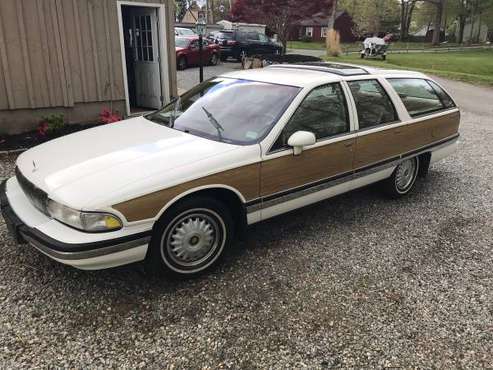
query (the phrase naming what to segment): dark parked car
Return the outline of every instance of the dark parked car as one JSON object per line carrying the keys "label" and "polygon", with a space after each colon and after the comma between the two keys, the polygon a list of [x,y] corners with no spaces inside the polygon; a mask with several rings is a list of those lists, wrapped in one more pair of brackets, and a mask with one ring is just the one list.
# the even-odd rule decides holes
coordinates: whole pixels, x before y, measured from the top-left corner
{"label": "dark parked car", "polygon": [[[191,36],[189,37],[175,37],[175,42],[177,63],[177,67],[179,70],[183,70],[190,66],[199,64],[199,41],[198,36]],[[219,46],[204,39],[203,42],[203,64],[217,65],[221,57],[221,49]]]}
{"label": "dark parked car", "polygon": [[226,60],[229,56],[241,62],[242,56],[282,54],[283,49],[281,45],[272,41],[264,34],[257,32],[231,31],[222,31],[213,33],[209,36],[209,40],[219,45],[221,49],[221,59]]}

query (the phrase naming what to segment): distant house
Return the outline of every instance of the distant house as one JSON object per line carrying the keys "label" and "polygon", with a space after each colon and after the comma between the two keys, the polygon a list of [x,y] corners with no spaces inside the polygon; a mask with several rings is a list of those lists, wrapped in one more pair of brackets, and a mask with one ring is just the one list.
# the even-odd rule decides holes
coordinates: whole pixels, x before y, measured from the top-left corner
{"label": "distant house", "polygon": [[[325,13],[321,12],[313,15],[313,16],[306,18],[294,23],[290,30],[289,37],[290,40],[299,40],[305,38],[309,38],[314,41],[323,41],[326,37],[328,29],[329,18]],[[357,36],[354,31],[354,27],[355,25],[349,13],[345,11],[340,11],[336,13],[336,19],[334,27],[340,34],[342,42],[352,42],[356,40]]]}
{"label": "distant house", "polygon": [[[434,25],[430,23],[424,26],[415,32],[409,34],[412,36],[417,40],[423,41],[426,42],[432,42],[433,38],[434,29]],[[440,42],[444,42],[446,38],[445,31],[441,30],[440,37]]]}
{"label": "distant house", "polygon": [[62,113],[67,123],[96,122],[103,107],[108,107],[126,116],[138,111],[157,109],[177,94],[173,23],[175,10],[173,2],[165,0],[40,0],[36,1],[0,0],[0,134],[12,134],[34,129],[44,116],[54,113]]}

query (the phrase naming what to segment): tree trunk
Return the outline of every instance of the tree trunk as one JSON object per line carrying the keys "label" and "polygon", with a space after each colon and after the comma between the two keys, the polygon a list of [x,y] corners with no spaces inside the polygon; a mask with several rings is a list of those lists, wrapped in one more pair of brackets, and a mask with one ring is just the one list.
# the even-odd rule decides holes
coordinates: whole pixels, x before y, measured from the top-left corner
{"label": "tree trunk", "polygon": [[457,40],[459,44],[462,44],[464,39],[464,33],[465,29],[466,17],[462,15],[460,16],[459,17],[459,31],[458,40]]}
{"label": "tree trunk", "polygon": [[329,14],[328,31],[330,31],[334,29],[335,23],[336,13],[338,0],[332,0],[331,5],[329,9]]}
{"label": "tree trunk", "polygon": [[405,40],[407,39],[406,20],[406,8],[407,6],[405,2],[403,1],[401,1],[401,40]]}
{"label": "tree trunk", "polygon": [[444,10],[442,1],[438,1],[436,4],[436,13],[435,15],[434,26],[432,44],[435,45],[439,45],[441,32],[442,20],[443,10]]}

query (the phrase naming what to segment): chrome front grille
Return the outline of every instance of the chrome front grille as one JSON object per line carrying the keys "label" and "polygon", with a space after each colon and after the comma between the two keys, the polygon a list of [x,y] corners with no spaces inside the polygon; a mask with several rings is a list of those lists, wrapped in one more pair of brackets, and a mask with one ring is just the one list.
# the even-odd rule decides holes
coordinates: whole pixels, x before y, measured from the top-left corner
{"label": "chrome front grille", "polygon": [[37,187],[28,180],[20,171],[16,166],[15,172],[16,178],[21,187],[23,191],[31,202],[38,210],[47,215],[48,215],[47,205],[48,201],[48,195],[42,190]]}

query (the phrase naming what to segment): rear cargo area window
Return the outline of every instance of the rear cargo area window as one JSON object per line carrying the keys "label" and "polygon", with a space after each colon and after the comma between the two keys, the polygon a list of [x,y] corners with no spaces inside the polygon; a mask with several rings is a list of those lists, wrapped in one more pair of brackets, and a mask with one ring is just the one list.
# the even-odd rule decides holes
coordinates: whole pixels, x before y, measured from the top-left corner
{"label": "rear cargo area window", "polygon": [[414,117],[432,113],[444,109],[455,106],[450,97],[437,85],[433,87],[430,82],[423,79],[406,78],[404,79],[389,79],[389,81],[400,97],[411,117]]}

